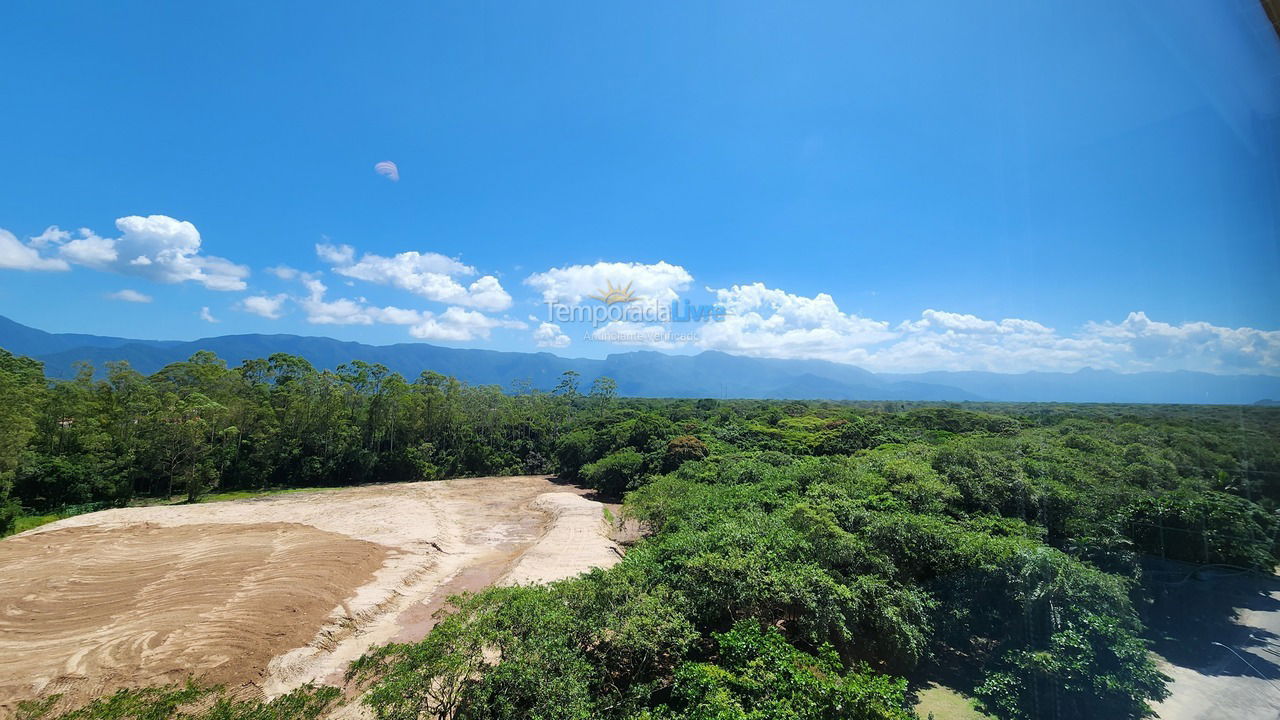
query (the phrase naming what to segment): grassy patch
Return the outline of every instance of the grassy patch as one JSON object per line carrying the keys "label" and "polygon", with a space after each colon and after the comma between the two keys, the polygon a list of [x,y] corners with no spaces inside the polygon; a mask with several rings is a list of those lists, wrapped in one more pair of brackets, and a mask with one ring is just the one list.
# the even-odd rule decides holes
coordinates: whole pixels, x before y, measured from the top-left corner
{"label": "grassy patch", "polygon": [[[263,490],[242,490],[205,494],[196,502],[201,503],[217,502],[248,499],[285,494],[316,492],[326,490],[334,490],[357,486],[318,487],[288,488],[271,488]],[[129,503],[129,507],[145,507],[187,504],[185,495],[176,495],[166,498],[140,498]]]}
{"label": "grassy patch", "polygon": [[916,692],[917,702],[914,709],[921,718],[937,720],[992,720],[992,717],[977,710],[971,700],[953,689],[934,683],[930,683]]}
{"label": "grassy patch", "polygon": [[16,534],[69,516],[55,514],[48,515],[28,516],[20,516],[15,519],[15,526],[11,534]]}
{"label": "grassy patch", "polygon": [[202,497],[199,502],[203,503],[245,499],[283,494],[306,493],[326,490],[341,489],[330,487],[312,487],[310,488],[279,488],[263,490],[255,490],[233,491],[209,494]]}

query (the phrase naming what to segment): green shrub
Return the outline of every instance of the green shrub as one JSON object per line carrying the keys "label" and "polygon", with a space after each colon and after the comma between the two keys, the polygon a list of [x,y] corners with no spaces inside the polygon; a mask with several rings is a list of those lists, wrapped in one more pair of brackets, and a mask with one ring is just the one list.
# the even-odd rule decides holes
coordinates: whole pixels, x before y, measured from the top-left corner
{"label": "green shrub", "polygon": [[663,469],[668,472],[674,470],[687,461],[704,459],[708,455],[708,450],[705,444],[695,436],[687,435],[674,437],[668,442],[663,462]]}
{"label": "green shrub", "polygon": [[825,720],[832,717],[853,720],[908,720],[914,718],[905,697],[906,681],[872,672],[865,668],[846,670],[835,653],[826,647],[813,655],[794,648],[775,628],[763,629],[758,622],[744,619],[727,632],[712,635],[720,650],[715,662],[691,662],[681,666],[675,674],[670,708],[662,708],[654,715],[675,720],[714,718],[718,720]]}
{"label": "green shrub", "polygon": [[21,514],[21,507],[13,498],[0,498],[0,537],[8,534],[14,531],[17,519]]}
{"label": "green shrub", "polygon": [[627,449],[607,456],[596,462],[588,464],[581,469],[581,477],[591,487],[607,495],[617,497],[627,490],[636,486],[644,475],[645,457],[634,450]]}

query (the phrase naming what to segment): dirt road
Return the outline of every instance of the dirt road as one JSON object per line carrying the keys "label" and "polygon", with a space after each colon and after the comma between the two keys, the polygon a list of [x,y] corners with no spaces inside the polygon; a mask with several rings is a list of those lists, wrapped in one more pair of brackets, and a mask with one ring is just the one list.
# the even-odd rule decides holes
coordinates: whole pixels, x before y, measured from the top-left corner
{"label": "dirt road", "polygon": [[193,673],[251,696],[276,696],[306,683],[338,679],[348,663],[378,643],[421,639],[447,595],[496,583],[545,582],[615,563],[619,557],[604,531],[602,504],[585,498],[583,491],[539,475],[390,485],[284,495],[209,504],[119,509],[73,517],[0,542],[0,717],[10,713],[18,700],[59,692],[76,701],[116,688],[178,681]]}

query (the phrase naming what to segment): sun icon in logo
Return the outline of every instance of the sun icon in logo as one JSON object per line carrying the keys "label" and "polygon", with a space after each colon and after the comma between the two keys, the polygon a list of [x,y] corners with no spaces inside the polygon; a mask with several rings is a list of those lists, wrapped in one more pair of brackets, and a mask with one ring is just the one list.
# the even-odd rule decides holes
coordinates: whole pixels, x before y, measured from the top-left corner
{"label": "sun icon in logo", "polygon": [[598,290],[599,294],[590,296],[594,299],[600,300],[607,305],[611,305],[617,303],[628,303],[633,302],[639,299],[631,293],[632,282],[627,283],[626,287],[615,287],[611,281],[607,281],[607,288]]}

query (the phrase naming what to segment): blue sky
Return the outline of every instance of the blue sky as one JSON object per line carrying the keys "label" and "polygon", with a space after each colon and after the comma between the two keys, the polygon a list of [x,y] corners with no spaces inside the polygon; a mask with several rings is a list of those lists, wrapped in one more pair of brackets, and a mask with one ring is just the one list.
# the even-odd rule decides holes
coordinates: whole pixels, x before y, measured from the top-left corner
{"label": "blue sky", "polygon": [[[1280,45],[1256,0],[1096,1],[1066,3],[503,3],[11,3],[0,14],[0,314],[46,330],[182,339],[241,332],[316,334],[375,343],[412,342],[597,356],[639,347],[833,359],[881,370],[1148,368],[1280,373]],[[591,327],[546,326],[545,298],[574,301],[601,279],[637,283],[646,298],[722,304],[734,314],[714,327],[622,327],[588,340]],[[380,160],[397,164],[398,182],[373,172]]]}

